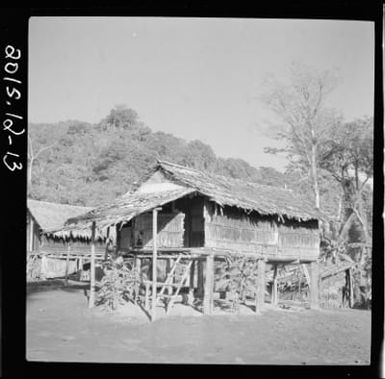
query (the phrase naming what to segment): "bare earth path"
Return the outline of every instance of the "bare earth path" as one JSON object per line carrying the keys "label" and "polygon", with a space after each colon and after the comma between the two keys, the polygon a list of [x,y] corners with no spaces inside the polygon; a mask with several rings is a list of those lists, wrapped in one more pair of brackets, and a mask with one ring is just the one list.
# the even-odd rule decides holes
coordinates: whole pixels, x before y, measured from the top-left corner
{"label": "bare earth path", "polygon": [[111,362],[182,363],[297,364],[335,364],[339,365],[352,364],[365,365],[370,363],[370,311],[349,310],[321,311],[309,310],[293,311],[268,309],[258,316],[250,312],[244,315],[225,315],[203,316],[181,304],[178,308],[189,314],[185,317],[171,316],[150,323],[140,310],[132,307],[132,313],[105,314],[98,308],[89,311],[84,293],[80,285],[72,283],[68,288],[57,286],[48,287],[43,290],[39,287],[29,288],[27,299],[27,359],[31,361]]}

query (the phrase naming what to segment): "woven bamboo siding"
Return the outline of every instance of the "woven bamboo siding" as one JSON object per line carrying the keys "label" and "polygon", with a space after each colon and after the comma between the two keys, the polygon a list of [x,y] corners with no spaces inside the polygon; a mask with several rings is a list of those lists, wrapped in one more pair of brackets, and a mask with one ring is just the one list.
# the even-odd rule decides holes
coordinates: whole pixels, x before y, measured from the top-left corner
{"label": "woven bamboo siding", "polygon": [[[68,250],[68,244],[64,241],[60,239],[48,239],[47,237],[43,236],[42,246],[41,244],[40,250],[48,253],[57,254],[66,254]],[[90,254],[91,248],[91,244],[86,242],[80,241],[71,241],[71,254]],[[105,243],[102,241],[97,241],[95,244],[95,252],[100,254],[105,252]]]}
{"label": "woven bamboo siding", "polygon": [[259,219],[255,217],[248,216],[243,212],[239,210],[227,207],[221,210],[211,202],[206,204],[205,221],[205,239],[207,247],[231,248],[237,250],[255,252],[265,245],[271,246],[271,254],[276,251],[277,232],[274,223],[266,218]]}
{"label": "woven bamboo siding", "polygon": [[319,246],[320,242],[318,229],[311,225],[301,226],[292,222],[288,222],[284,224],[279,224],[278,229],[278,247],[282,255],[289,256],[297,256],[299,255],[304,258],[309,258],[318,257],[319,253]]}
{"label": "woven bamboo siding", "polygon": [[[158,226],[157,245],[159,248],[166,247],[170,248],[183,247],[183,233],[184,229],[183,225],[184,219],[184,214],[180,212],[178,213],[158,213]],[[134,237],[135,245],[139,247],[142,246],[146,248],[152,248],[152,214],[150,213],[140,214],[135,220],[134,231]]]}
{"label": "woven bamboo siding", "polygon": [[205,246],[210,247],[225,248],[229,248],[235,251],[252,252],[263,254],[270,257],[299,257],[307,259],[312,259],[318,257],[319,253],[319,236],[316,222],[302,222],[302,223],[285,220],[285,224],[274,217],[262,216],[254,212],[248,215],[240,210],[228,207],[220,208],[212,202],[206,202],[205,207]]}

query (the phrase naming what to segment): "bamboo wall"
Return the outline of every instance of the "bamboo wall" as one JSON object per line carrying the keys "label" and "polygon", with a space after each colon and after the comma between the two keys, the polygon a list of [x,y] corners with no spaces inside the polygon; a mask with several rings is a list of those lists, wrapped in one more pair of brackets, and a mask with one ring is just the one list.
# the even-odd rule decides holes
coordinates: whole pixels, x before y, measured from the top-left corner
{"label": "bamboo wall", "polygon": [[[166,247],[171,248],[183,247],[184,217],[186,216],[181,212],[174,212],[168,213],[158,212],[158,225],[157,246],[160,248]],[[153,230],[152,229],[152,213],[145,213],[136,217],[133,224],[133,241],[135,247],[152,248],[153,244],[152,237]]]}
{"label": "bamboo wall", "polygon": [[313,259],[319,256],[319,236],[316,222],[295,223],[287,220],[284,224],[275,217],[258,215],[254,212],[248,215],[241,210],[234,207],[227,207],[221,208],[213,202],[206,201],[204,209],[205,219],[205,246],[211,247],[231,249],[235,251],[252,252],[264,254],[270,258],[281,258],[292,257],[308,259]]}
{"label": "bamboo wall", "polygon": [[[49,238],[45,236],[42,236],[41,241],[40,251],[42,251],[54,254],[63,254],[67,253],[68,249],[68,245],[66,241],[62,239],[56,238]],[[79,240],[70,240],[71,248],[71,254],[90,254],[91,250],[91,243],[84,240],[77,239]],[[104,241],[98,240],[95,243],[95,251],[98,255],[105,252],[105,245]]]}

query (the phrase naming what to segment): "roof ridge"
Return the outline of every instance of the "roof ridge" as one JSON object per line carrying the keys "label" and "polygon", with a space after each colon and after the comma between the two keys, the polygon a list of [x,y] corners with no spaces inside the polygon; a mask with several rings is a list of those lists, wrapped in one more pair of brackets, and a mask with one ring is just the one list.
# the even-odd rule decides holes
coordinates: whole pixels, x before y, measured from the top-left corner
{"label": "roof ridge", "polygon": [[210,171],[205,170],[201,170],[191,167],[185,166],[171,162],[158,160],[158,166],[159,166],[163,167],[163,163],[164,164],[177,167],[188,170],[193,171],[207,175],[213,176],[214,178],[218,178],[226,180],[230,179],[231,180],[245,184],[248,184],[252,186],[264,187],[268,189],[274,188],[275,189],[281,190],[293,194],[292,190],[286,188],[269,185],[251,181],[238,178],[235,178],[231,176],[227,176],[210,172]]}
{"label": "roof ridge", "polygon": [[27,202],[30,201],[41,203],[52,204],[52,205],[61,206],[72,207],[81,208],[85,208],[94,209],[94,207],[82,206],[78,205],[66,204],[53,202],[42,200],[38,200],[30,198],[27,198]]}

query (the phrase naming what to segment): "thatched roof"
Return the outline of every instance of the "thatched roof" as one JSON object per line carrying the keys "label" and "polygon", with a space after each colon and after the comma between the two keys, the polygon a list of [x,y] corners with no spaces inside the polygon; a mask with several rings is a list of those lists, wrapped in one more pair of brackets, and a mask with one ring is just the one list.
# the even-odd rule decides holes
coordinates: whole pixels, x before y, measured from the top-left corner
{"label": "thatched roof", "polygon": [[195,192],[193,189],[185,188],[169,191],[164,191],[157,193],[135,193],[131,195],[125,195],[117,199],[111,204],[97,208],[94,210],[81,216],[67,220],[66,225],[57,230],[52,230],[47,233],[60,237],[65,237],[70,234],[75,237],[91,238],[91,230],[92,222],[95,221],[96,225],[96,238],[105,238],[107,234],[107,227],[119,224],[130,220],[137,215],[144,213],[155,208],[192,193]]}
{"label": "thatched roof", "polygon": [[93,208],[87,207],[75,206],[63,204],[47,202],[45,201],[39,201],[31,199],[27,199],[27,208],[30,212],[33,217],[43,231],[53,228],[57,228],[62,227],[68,218],[76,217],[82,214],[89,212]]}
{"label": "thatched roof", "polygon": [[157,192],[145,192],[135,191],[125,194],[109,204],[95,209],[78,217],[69,219],[64,227],[54,233],[58,236],[68,235],[90,237],[92,220],[96,222],[96,236],[106,236],[106,227],[128,221],[137,215],[192,193],[204,195],[221,206],[234,206],[249,212],[255,211],[263,215],[272,215],[299,220],[317,220],[321,216],[311,205],[290,191],[280,188],[252,183],[204,172],[167,162],[158,161],[158,163],[145,174],[140,182],[136,186],[135,190],[158,170],[170,181],[180,186],[176,189]]}
{"label": "thatched roof", "polygon": [[289,190],[272,186],[263,185],[209,173],[167,162],[163,162],[159,161],[152,172],[159,170],[171,181],[184,186],[191,188],[208,197],[220,205],[234,206],[249,211],[255,211],[264,215],[273,215],[300,220],[316,220],[321,218],[320,213],[309,203]]}

